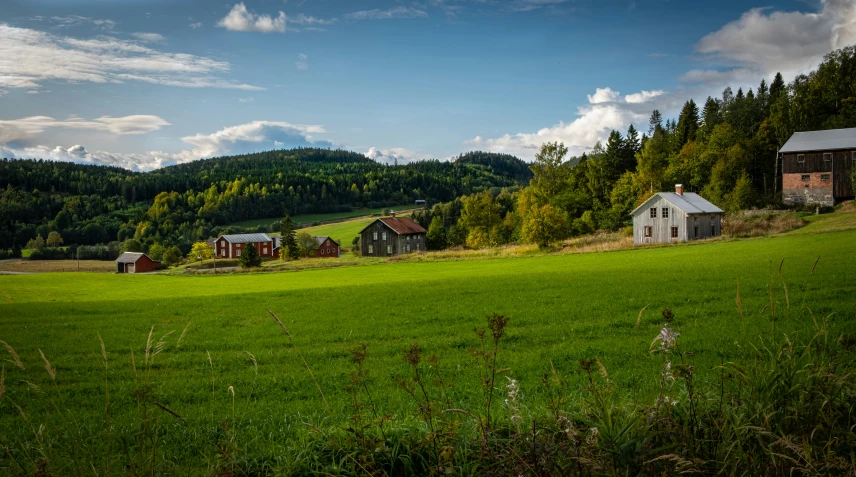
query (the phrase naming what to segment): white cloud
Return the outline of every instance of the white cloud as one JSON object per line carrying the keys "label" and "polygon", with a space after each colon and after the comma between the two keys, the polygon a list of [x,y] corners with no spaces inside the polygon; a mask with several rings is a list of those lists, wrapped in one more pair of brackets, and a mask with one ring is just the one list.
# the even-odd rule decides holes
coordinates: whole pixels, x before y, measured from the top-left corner
{"label": "white cloud", "polygon": [[242,103],[250,103],[255,101],[255,98],[253,97],[248,97],[244,98],[238,98],[238,101]]}
{"label": "white cloud", "polygon": [[371,147],[364,155],[368,158],[384,164],[394,164],[396,163],[400,165],[416,161],[428,159],[429,156],[404,148],[379,149],[375,147]]}
{"label": "white cloud", "polygon": [[[11,131],[4,126],[0,128],[0,157],[25,159],[34,158],[118,166],[134,170],[151,170],[177,163],[184,163],[204,158],[266,150],[278,147],[332,147],[332,143],[315,138],[314,134],[322,134],[326,132],[322,125],[298,125],[285,122],[263,121],[254,121],[249,123],[224,128],[212,134],[197,134],[180,138],[184,143],[193,147],[175,153],[152,151],[141,154],[125,154],[100,151],[91,152],[81,145],[76,145],[66,148],[61,146],[51,147],[42,145],[30,146],[10,146],[10,142],[15,141],[14,133],[23,131]],[[89,122],[89,128],[118,131],[122,134],[137,134],[129,118],[101,118]],[[16,126],[31,127],[29,134],[53,120],[49,118],[28,118]],[[81,120],[60,121],[63,125],[70,123],[81,127]],[[11,137],[4,137],[4,131],[13,133]],[[101,125],[91,123],[107,123]]]}
{"label": "white cloud", "polygon": [[427,17],[427,12],[423,9],[414,8],[402,6],[398,6],[390,9],[377,9],[353,12],[343,16],[350,20],[377,20],[399,18],[410,18]]}
{"label": "white cloud", "polygon": [[284,12],[280,11],[279,16],[274,18],[269,15],[251,13],[246,7],[243,2],[234,5],[231,11],[224,18],[219,21],[217,25],[231,31],[258,32],[266,33],[281,32],[285,32],[286,28],[286,16]]}
{"label": "white cloud", "polygon": [[114,28],[116,24],[115,21],[104,19],[93,19],[93,18],[76,15],[71,15],[67,16],[55,16],[51,17],[51,21],[59,27],[71,27],[80,25],[86,23],[91,23],[94,25],[99,27],[104,30],[110,30]]}
{"label": "white cloud", "polygon": [[705,36],[696,45],[695,50],[721,67],[713,69],[695,69],[682,76],[681,81],[696,83],[708,83],[738,81],[750,81],[754,84],[763,76],[768,78],[779,71],[787,78],[812,70],[819,64],[825,54],[833,50],[856,43],[856,3],[851,0],[821,0],[821,10],[816,13],[774,11],[768,8],[755,8],[744,13],[740,18]]}
{"label": "white cloud", "polygon": [[567,2],[570,0],[516,0],[510,4],[510,9],[514,11],[530,11],[548,7],[553,7]]}
{"label": "white cloud", "polygon": [[204,25],[200,22],[193,22],[195,23],[190,23],[189,25],[191,29],[197,29],[202,27]]}
{"label": "white cloud", "polygon": [[264,88],[227,80],[214,76],[230,71],[230,63],[188,54],[162,52],[140,44],[107,36],[90,39],[82,39],[55,35],[31,29],[13,27],[0,23],[0,88],[18,88],[37,89],[44,80],[61,80],[73,82],[118,83],[125,81],[142,81],[156,84],[185,87],[208,87],[259,90]]}
{"label": "white cloud", "polygon": [[106,116],[91,120],[87,120],[80,118],[72,118],[64,120],[57,120],[51,117],[43,116],[36,116],[13,120],[0,120],[0,142],[5,143],[15,141],[27,140],[49,128],[59,128],[101,131],[119,135],[135,135],[149,133],[171,124],[158,116],[148,115],[132,115],[123,117],[112,117]]}
{"label": "white cloud", "polygon": [[627,95],[622,97],[620,92],[608,88],[597,88],[595,94],[587,96],[590,103],[578,108],[578,117],[569,123],[561,122],[550,127],[543,128],[533,133],[506,134],[496,138],[486,138],[478,136],[466,143],[492,151],[512,154],[530,161],[543,143],[556,141],[564,143],[569,149],[571,155],[578,155],[588,150],[599,141],[604,141],[612,130],[625,131],[631,123],[639,127],[646,124],[651,111],[655,109],[665,110],[679,105],[679,99],[662,91],[644,91]]}
{"label": "white cloud", "polygon": [[304,70],[308,69],[308,56],[302,53],[298,55],[298,60],[295,64],[297,69],[300,70]]}
{"label": "white cloud", "polygon": [[289,17],[287,18],[287,22],[289,23],[305,25],[311,25],[315,24],[322,25],[326,25],[334,23],[338,21],[336,18],[324,19],[310,16],[300,13],[295,16]]}
{"label": "white cloud", "polygon": [[162,43],[166,41],[166,39],[163,35],[156,33],[136,32],[138,33],[132,33],[132,36],[143,42],[148,43]]}

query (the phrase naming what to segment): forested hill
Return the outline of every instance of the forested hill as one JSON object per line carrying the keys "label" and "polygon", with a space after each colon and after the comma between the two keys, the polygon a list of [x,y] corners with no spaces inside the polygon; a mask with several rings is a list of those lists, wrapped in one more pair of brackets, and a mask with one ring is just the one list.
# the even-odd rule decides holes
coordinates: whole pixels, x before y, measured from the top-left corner
{"label": "forested hill", "polygon": [[207,237],[215,226],[242,220],[281,216],[286,211],[292,214],[332,212],[361,207],[379,207],[412,203],[416,199],[444,201],[485,189],[525,185],[531,177],[527,164],[513,156],[479,152],[465,154],[453,161],[423,161],[397,166],[383,165],[352,151],[299,148],[201,160],[144,173],[131,172],[120,168],[35,160],[0,160],[0,249],[9,248],[50,231],[60,231],[66,243],[91,244],[134,237],[168,243],[184,243]]}

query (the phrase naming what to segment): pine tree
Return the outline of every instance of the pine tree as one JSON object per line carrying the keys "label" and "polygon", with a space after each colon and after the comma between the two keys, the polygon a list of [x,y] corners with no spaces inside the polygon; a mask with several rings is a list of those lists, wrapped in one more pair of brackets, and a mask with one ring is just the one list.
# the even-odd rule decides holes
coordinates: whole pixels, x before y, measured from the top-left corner
{"label": "pine tree", "polygon": [[294,222],[287,213],[280,221],[281,242],[280,247],[280,260],[294,260],[298,259],[300,254],[296,239],[296,227]]}
{"label": "pine tree", "polygon": [[785,83],[781,74],[782,73],[776,73],[773,81],[770,85],[770,97],[773,102],[780,94],[784,92],[785,88]]}
{"label": "pine tree", "polygon": [[262,262],[260,257],[258,251],[252,243],[249,243],[245,249],[241,251],[241,256],[239,260],[240,264],[242,268],[248,268],[257,267],[261,266]]}
{"label": "pine tree", "polygon": [[676,137],[678,149],[690,141],[695,139],[696,132],[699,128],[699,109],[692,99],[685,103],[681,111],[676,129]]}
{"label": "pine tree", "polygon": [[649,135],[653,137],[657,132],[662,132],[663,126],[661,113],[657,110],[654,110],[651,115],[649,122]]}

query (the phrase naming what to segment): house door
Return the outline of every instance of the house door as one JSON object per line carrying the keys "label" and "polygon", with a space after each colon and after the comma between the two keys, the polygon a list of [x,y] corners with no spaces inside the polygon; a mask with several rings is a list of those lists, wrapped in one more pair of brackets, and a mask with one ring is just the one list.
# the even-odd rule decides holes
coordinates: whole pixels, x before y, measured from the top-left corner
{"label": "house door", "polygon": [[128,273],[135,273],[135,264],[131,263],[132,264],[128,264]]}
{"label": "house door", "polygon": [[851,178],[854,167],[854,162],[856,162],[856,153],[849,151],[845,152],[837,152],[833,154],[833,165],[832,169],[833,189],[833,198],[836,199],[850,197],[854,197],[854,189]]}
{"label": "house door", "polygon": [[124,270],[125,264],[123,263],[118,263],[117,266],[117,273],[123,273],[126,271]]}

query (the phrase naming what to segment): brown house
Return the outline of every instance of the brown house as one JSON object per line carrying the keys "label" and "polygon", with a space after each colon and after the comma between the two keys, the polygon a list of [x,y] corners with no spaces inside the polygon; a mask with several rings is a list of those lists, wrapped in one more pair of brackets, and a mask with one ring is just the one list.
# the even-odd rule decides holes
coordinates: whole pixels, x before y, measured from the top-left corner
{"label": "brown house", "polygon": [[360,239],[361,255],[367,257],[385,257],[426,250],[426,229],[408,217],[397,217],[391,212],[390,217],[378,218],[360,232]]}
{"label": "brown house", "polygon": [[340,244],[333,239],[327,236],[313,236],[312,238],[316,240],[318,247],[315,252],[315,257],[326,258],[340,258]]}
{"label": "brown house", "polygon": [[249,244],[253,244],[258,252],[260,257],[278,257],[279,253],[279,242],[278,237],[271,237],[263,233],[256,233],[252,234],[245,234],[223,235],[217,238],[214,243],[214,249],[217,258],[240,258],[242,250],[246,249]]}
{"label": "brown house", "polygon": [[837,201],[855,196],[851,176],[856,164],[856,128],[819,131],[796,132],[778,152],[782,165],[782,201],[789,204],[812,203],[831,206]]}
{"label": "brown house", "polygon": [[128,252],[124,252],[115,260],[117,267],[117,273],[141,273],[155,271],[162,262],[153,260],[143,253]]}

